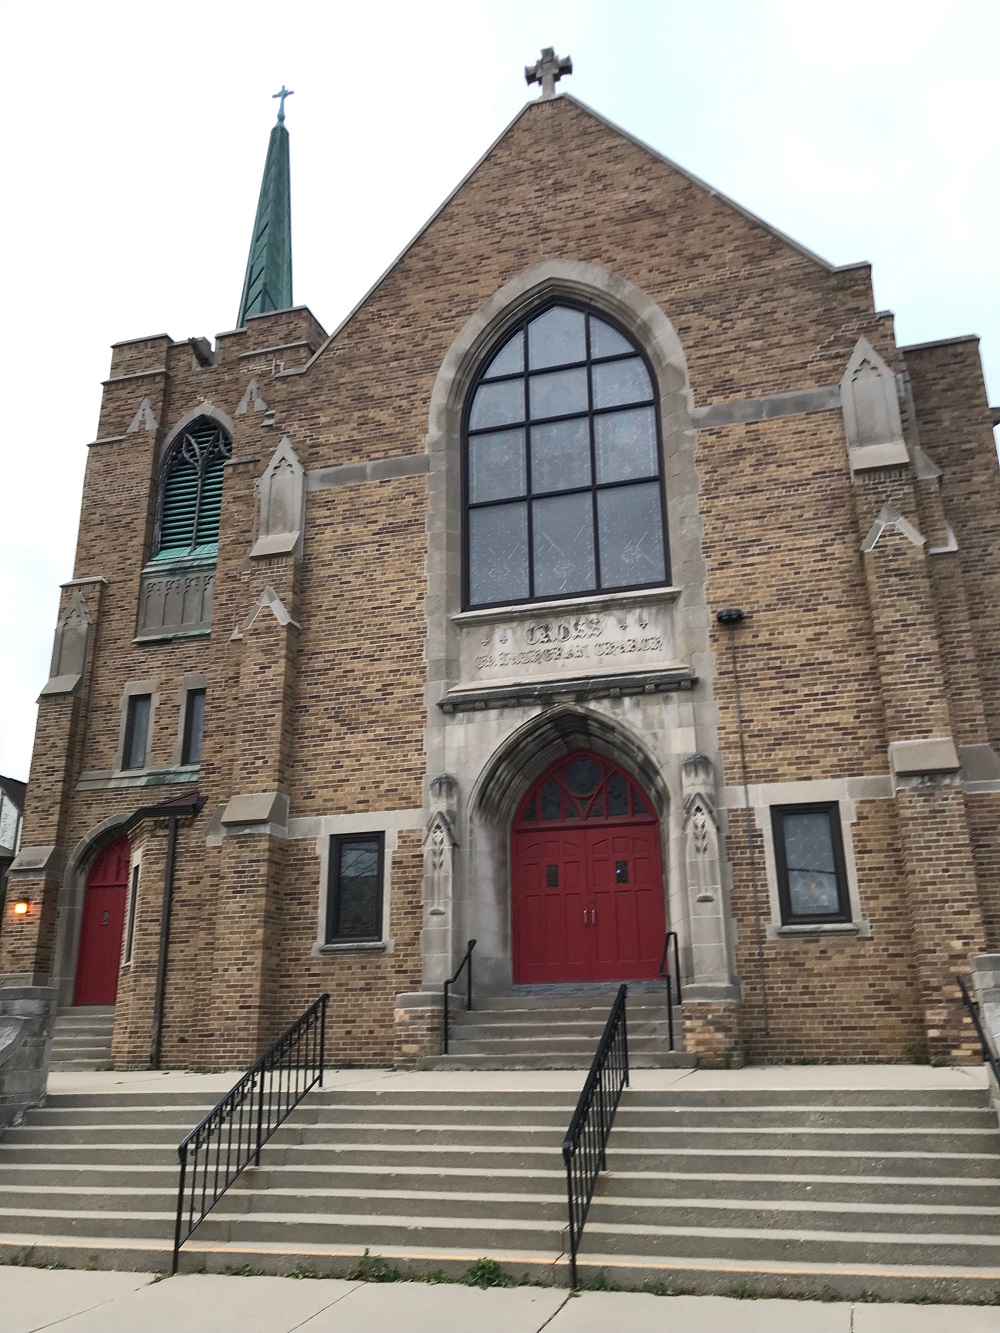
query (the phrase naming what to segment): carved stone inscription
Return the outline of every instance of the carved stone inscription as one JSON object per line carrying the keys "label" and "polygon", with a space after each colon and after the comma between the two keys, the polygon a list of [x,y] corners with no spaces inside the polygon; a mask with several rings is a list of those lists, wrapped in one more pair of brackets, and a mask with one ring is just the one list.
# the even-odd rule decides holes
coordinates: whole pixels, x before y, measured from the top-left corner
{"label": "carved stone inscription", "polygon": [[461,624],[462,675],[465,682],[508,681],[539,678],[605,675],[666,666],[675,661],[671,603],[661,602],[582,608],[578,611],[521,613],[508,619]]}

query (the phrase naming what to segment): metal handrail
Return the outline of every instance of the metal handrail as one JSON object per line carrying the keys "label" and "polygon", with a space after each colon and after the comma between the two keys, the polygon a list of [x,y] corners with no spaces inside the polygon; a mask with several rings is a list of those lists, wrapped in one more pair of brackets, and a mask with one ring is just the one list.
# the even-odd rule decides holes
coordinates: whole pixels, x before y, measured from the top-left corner
{"label": "metal handrail", "polygon": [[[678,934],[674,929],[666,932],[659,972],[659,976],[665,980],[667,996],[668,1038],[670,1052],[675,1050],[675,1042],[673,1012],[673,993],[672,976],[676,975],[677,1004],[682,1003],[681,977]],[[673,973],[670,968],[668,957],[672,941],[673,946],[674,964]]]}
{"label": "metal handrail", "polygon": [[990,1037],[982,1025],[978,1003],[971,998],[965,979],[957,974],[956,979],[959,986],[963,1002],[976,1030],[979,1039],[984,1061],[990,1068],[996,1080],[1000,1085],[1000,1057]]}
{"label": "metal handrail", "polygon": [[324,994],[309,1007],[177,1146],[180,1168],[171,1273],[178,1271],[180,1249],[250,1163],[260,1166],[261,1149],[314,1086],[322,1086],[325,1057],[326,1013],[330,995]]}
{"label": "metal handrail", "polygon": [[622,984],[618,991],[564,1140],[562,1150],[566,1170],[570,1249],[570,1287],[577,1287],[577,1254],[599,1173],[606,1168],[606,1147],[623,1090],[629,1083],[629,1064],[627,1030],[627,985]]}
{"label": "metal handrail", "polygon": [[466,987],[466,998],[465,1007],[467,1011],[472,1010],[472,954],[477,942],[475,938],[468,941],[467,949],[454,975],[443,983],[443,1054],[447,1055],[449,1051],[449,988],[456,983],[463,970],[467,968]]}

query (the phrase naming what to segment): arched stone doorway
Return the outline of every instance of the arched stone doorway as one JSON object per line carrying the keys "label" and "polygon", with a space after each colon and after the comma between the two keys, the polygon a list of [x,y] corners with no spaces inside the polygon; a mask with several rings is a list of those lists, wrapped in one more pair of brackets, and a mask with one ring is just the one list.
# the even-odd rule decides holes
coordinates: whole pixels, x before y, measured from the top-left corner
{"label": "arched stone doorway", "polygon": [[518,806],[511,824],[511,914],[513,980],[515,984],[637,980],[657,976],[666,926],[659,822],[650,797],[625,769],[596,752],[580,749],[555,762],[535,781]]}
{"label": "arched stone doorway", "polygon": [[116,1003],[128,888],[131,847],[128,837],[121,837],[100,849],[88,869],[85,886],[73,1001],[74,1005],[110,1005]]}

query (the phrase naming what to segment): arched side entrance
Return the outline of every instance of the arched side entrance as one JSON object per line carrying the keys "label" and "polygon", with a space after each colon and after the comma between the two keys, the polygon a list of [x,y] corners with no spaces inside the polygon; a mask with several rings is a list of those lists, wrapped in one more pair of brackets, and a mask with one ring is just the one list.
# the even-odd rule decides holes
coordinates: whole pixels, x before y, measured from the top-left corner
{"label": "arched side entrance", "polygon": [[121,837],[107,845],[97,854],[87,873],[73,1001],[74,1005],[112,1005],[117,995],[131,856],[131,846],[128,837]]}
{"label": "arched side entrance", "polygon": [[597,753],[578,750],[554,763],[534,784],[518,806],[511,827],[511,863],[513,982],[538,983],[636,980],[658,976],[666,926],[658,818],[649,797],[626,771]]}

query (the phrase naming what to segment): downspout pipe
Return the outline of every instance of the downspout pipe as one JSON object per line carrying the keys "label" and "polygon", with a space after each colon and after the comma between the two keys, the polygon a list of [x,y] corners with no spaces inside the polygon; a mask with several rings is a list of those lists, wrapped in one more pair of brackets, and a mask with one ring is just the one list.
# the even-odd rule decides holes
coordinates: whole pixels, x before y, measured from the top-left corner
{"label": "downspout pipe", "polygon": [[177,837],[179,821],[182,817],[196,817],[205,804],[206,798],[195,793],[189,798],[141,808],[132,815],[125,825],[126,832],[142,820],[149,818],[168,818],[169,826],[164,872],[159,945],[152,1024],[149,1068],[159,1069],[161,1055],[163,1018],[174,888]]}
{"label": "downspout pipe", "polygon": [[734,608],[728,608],[717,612],[716,621],[729,631],[729,646],[734,684],[742,783],[743,789],[747,847],[750,871],[755,932],[756,957],[761,997],[764,1034],[770,1036],[770,1026],[762,916],[750,795],[745,737],[745,721],[742,705],[741,688],[735,630],[744,620],[744,611]]}

